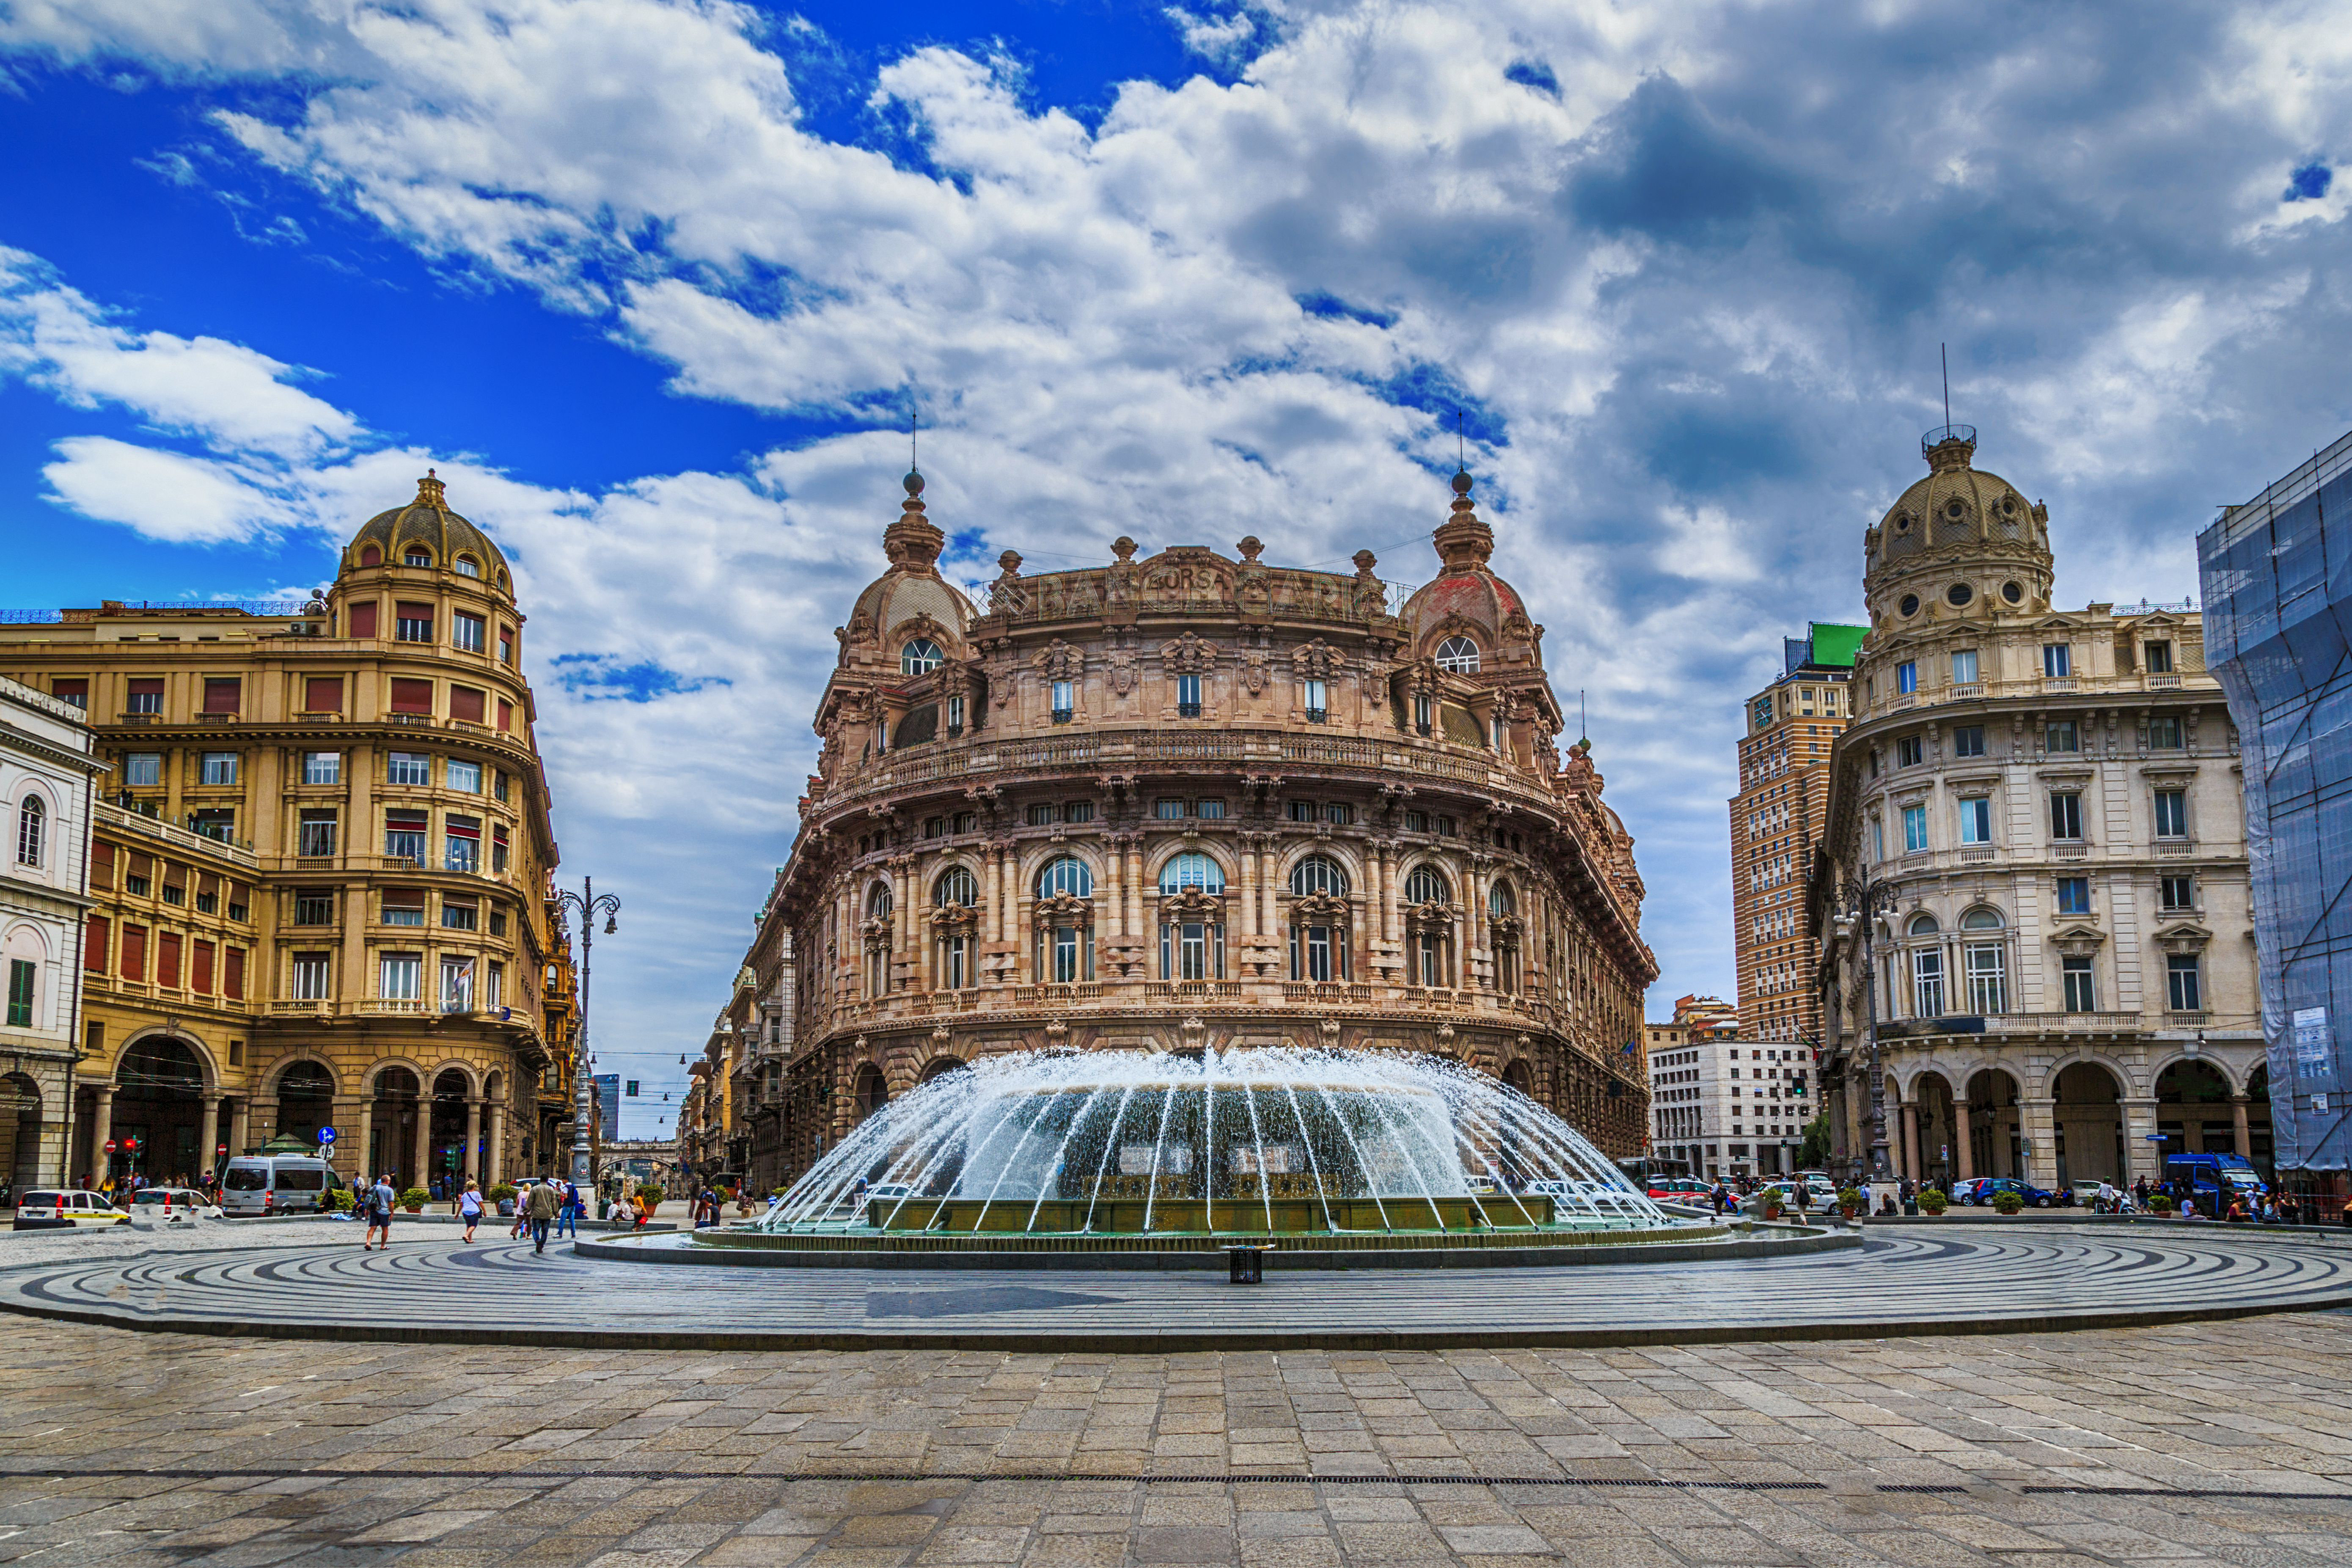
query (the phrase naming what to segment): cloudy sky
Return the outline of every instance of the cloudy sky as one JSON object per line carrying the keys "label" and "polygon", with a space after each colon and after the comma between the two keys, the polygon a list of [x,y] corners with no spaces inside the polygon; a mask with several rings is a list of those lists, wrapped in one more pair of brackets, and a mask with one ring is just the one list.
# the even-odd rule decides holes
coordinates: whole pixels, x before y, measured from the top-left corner
{"label": "cloudy sky", "polygon": [[665,0],[0,0],[0,532],[8,605],[289,595],[327,579],[338,542],[432,465],[517,561],[566,865],[628,904],[596,972],[599,1057],[659,1089],[700,1046],[794,826],[812,706],[855,587],[881,569],[910,395],[922,407],[929,498],[963,576],[1013,545],[1038,569],[1106,560],[1111,538],[1220,545],[1255,531],[1282,563],[1336,565],[1368,544],[1394,581],[1425,580],[1461,414],[1505,572],[1535,606],[1563,706],[1588,691],[1598,762],[1639,844],[1662,1005],[1684,990],[1731,991],[1727,831],[1738,699],[1775,669],[1782,634],[1858,614],[1861,531],[1921,469],[1916,437],[1941,419],[1937,347],[1950,344],[1954,416],[1981,427],[1980,461],[2050,503],[2063,603],[2191,593],[2194,529],[2352,424],[2344,152],[2352,142],[2352,5],[1829,4],[1009,0],[790,6]]}

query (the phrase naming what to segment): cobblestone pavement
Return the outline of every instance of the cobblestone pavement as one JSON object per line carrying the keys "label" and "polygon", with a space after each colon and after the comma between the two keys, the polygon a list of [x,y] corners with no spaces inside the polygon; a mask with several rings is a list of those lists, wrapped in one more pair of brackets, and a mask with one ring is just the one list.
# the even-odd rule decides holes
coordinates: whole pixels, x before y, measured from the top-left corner
{"label": "cobblestone pavement", "polygon": [[2352,1562],[2352,1316],[2334,1311],[2126,1331],[1607,1351],[1026,1355],[971,1352],[617,1352],[208,1339],[0,1320],[0,1561],[62,1564],[740,1565],[1053,1564],[2315,1564]]}

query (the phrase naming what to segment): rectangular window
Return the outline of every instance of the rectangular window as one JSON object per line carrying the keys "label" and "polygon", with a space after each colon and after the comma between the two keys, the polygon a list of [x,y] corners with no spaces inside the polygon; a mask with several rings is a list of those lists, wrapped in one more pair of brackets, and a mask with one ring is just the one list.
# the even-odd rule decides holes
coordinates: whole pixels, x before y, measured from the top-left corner
{"label": "rectangular window", "polygon": [[227,808],[201,809],[191,814],[189,826],[193,832],[226,843],[235,843],[235,810]]}
{"label": "rectangular window", "polygon": [[228,900],[226,908],[226,916],[230,921],[241,923],[249,921],[249,889],[244,884],[233,881],[227,884]]}
{"label": "rectangular window", "polygon": [[1343,802],[1330,802],[1324,805],[1322,813],[1324,820],[1334,825],[1344,826],[1352,825],[1352,805]]}
{"label": "rectangular window", "polygon": [[87,678],[59,678],[52,680],[51,695],[59,700],[86,711],[88,707],[89,681]]}
{"label": "rectangular window", "polygon": [[2087,915],[2091,913],[2090,880],[2085,877],[2061,877],[2056,881],[2057,912],[2063,915]]}
{"label": "rectangular window", "polygon": [[492,908],[489,917],[489,933],[495,937],[505,937],[508,930],[508,915],[503,910]]}
{"label": "rectangular window", "polygon": [[174,931],[159,932],[157,946],[156,982],[160,987],[177,989],[181,984],[183,941],[181,933]]}
{"label": "rectangular window", "polygon": [[396,714],[430,715],[433,711],[433,682],[428,679],[395,678],[391,680],[391,711]]}
{"label": "rectangular window", "polygon": [[474,931],[478,929],[478,907],[477,901],[469,899],[445,898],[443,901],[441,924],[446,930]]}
{"label": "rectangular window", "polygon": [[1056,927],[1050,932],[1053,980],[1056,983],[1071,983],[1080,979],[1080,932],[1073,927]]}
{"label": "rectangular window", "polygon": [[162,714],[165,682],[160,678],[135,678],[128,681],[125,713],[130,714]]}
{"label": "rectangular window", "polygon": [[425,812],[393,810],[386,813],[385,855],[423,865],[426,855],[427,816]]}
{"label": "rectangular window", "polygon": [[1952,731],[1954,757],[1958,758],[1980,757],[1986,754],[1985,731],[1982,725],[1956,726]]}
{"label": "rectangular window", "polygon": [[247,955],[246,950],[235,946],[223,949],[224,979],[222,992],[224,998],[232,1001],[242,1001],[245,996],[245,969]]}
{"label": "rectangular window", "polygon": [[1912,955],[1914,1016],[1922,1018],[1938,1018],[1945,1014],[1942,952],[1937,947],[1915,951]]}
{"label": "rectangular window", "polygon": [[2071,646],[2064,644],[2043,645],[2042,652],[2045,679],[2063,679],[2071,677]]}
{"label": "rectangular window", "polygon": [[1075,683],[1068,680],[1055,680],[1051,684],[1052,720],[1055,723],[1069,722],[1075,714]]}
{"label": "rectangular window", "polygon": [[307,679],[305,684],[305,711],[316,713],[339,713],[341,709],[342,682],[341,677],[312,677]]}
{"label": "rectangular window", "polygon": [[2097,1012],[2093,961],[2089,956],[2066,956],[2062,958],[2062,977],[2064,1011],[2071,1014],[2087,1014]]}
{"label": "rectangular window", "polygon": [[202,754],[202,783],[207,786],[235,786],[238,777],[238,753],[231,752],[208,752]]}
{"label": "rectangular window", "polygon": [[135,924],[124,924],[120,950],[118,973],[121,978],[137,981],[145,979],[145,964],[147,928]]}
{"label": "rectangular window", "polygon": [[1036,803],[1026,807],[1025,819],[1028,826],[1048,826],[1059,819],[1057,806],[1050,803]]}
{"label": "rectangular window", "polygon": [[1154,816],[1157,820],[1181,820],[1186,816],[1185,802],[1180,799],[1159,799],[1154,802]]}
{"label": "rectangular window", "polygon": [[2160,879],[2160,902],[2162,909],[2170,911],[2186,911],[2195,908],[2193,878],[2187,876],[2168,876]]}
{"label": "rectangular window", "polygon": [[485,720],[485,693],[479,689],[453,685],[450,689],[450,718],[479,725]]}
{"label": "rectangular window", "polygon": [[2045,751],[2053,753],[2073,753],[2080,751],[2080,736],[2076,721],[2057,721],[2049,722],[2045,728]]}
{"label": "rectangular window", "polygon": [[1979,655],[1977,649],[1956,650],[1951,656],[1952,673],[1951,678],[1955,685],[1975,684],[1979,679]]}
{"label": "rectangular window", "polygon": [[1433,708],[1432,699],[1424,694],[1418,694],[1413,698],[1414,731],[1421,736],[1429,736],[1433,731]]}
{"label": "rectangular window", "polygon": [[511,665],[514,661],[514,644],[512,627],[501,626],[499,629],[498,657],[500,663]]}
{"label": "rectangular window", "polygon": [[314,752],[304,753],[303,782],[305,785],[337,785],[341,784],[341,753],[336,752]]}
{"label": "rectangular window", "polygon": [[2202,1010],[2200,959],[2195,954],[2168,954],[2167,961],[2168,1009],[2175,1012],[2195,1012]]}
{"label": "rectangular window", "polygon": [[503,732],[511,732],[513,726],[513,706],[510,700],[501,698],[497,704],[497,728]]}
{"label": "rectangular window", "polygon": [[327,858],[336,854],[338,813],[334,808],[305,808],[300,813],[298,833],[298,856],[305,858]]}
{"label": "rectangular window", "polygon": [[962,735],[966,723],[966,699],[961,696],[951,696],[947,700],[946,708],[948,735],[951,738]]}
{"label": "rectangular window", "polygon": [[132,787],[160,787],[161,753],[130,753],[125,758],[124,779],[126,785]]}
{"label": "rectangular window", "polygon": [[2170,641],[2148,641],[2144,647],[2147,672],[2158,674],[2172,672],[2174,668],[2173,646]]}
{"label": "rectangular window", "polygon": [[2154,796],[2156,835],[2161,838],[2187,838],[2189,831],[2186,817],[2186,797],[2184,790],[2156,790]]}
{"label": "rectangular window", "polygon": [[1326,681],[1310,679],[1304,681],[1302,687],[1302,700],[1307,721],[1317,723],[1325,722],[1328,713],[1328,696]]}
{"label": "rectangular window", "polygon": [[1916,853],[1928,848],[1927,809],[1924,805],[1909,805],[1903,809],[1905,853]]}
{"label": "rectangular window", "polygon": [[1896,687],[1898,694],[1915,693],[1917,689],[1916,662],[1906,660],[1896,667]]}
{"label": "rectangular window", "polygon": [[2049,795],[2051,835],[2053,840],[2080,841],[2083,837],[2080,794],[2072,792],[2054,792]]}
{"label": "rectangular window", "polygon": [[334,894],[331,889],[299,889],[295,893],[293,923],[298,926],[326,926],[333,923]]}
{"label": "rectangular window", "polygon": [[932,816],[925,819],[923,826],[923,837],[927,839],[943,838],[946,835],[946,818],[942,816]]}
{"label": "rectangular window", "polygon": [[485,645],[486,623],[483,617],[457,611],[452,616],[452,643],[458,648],[478,653],[483,652]]}
{"label": "rectangular window", "polygon": [[396,640],[415,642],[430,642],[434,640],[434,606],[429,604],[401,602],[396,606]]}
{"label": "rectangular window", "polygon": [[1223,819],[1225,816],[1225,803],[1220,799],[1204,799],[1194,804],[1194,816],[1203,819]]}
{"label": "rectangular window", "polygon": [[352,603],[350,607],[349,635],[355,638],[374,638],[378,634],[378,604],[373,600]]}
{"label": "rectangular window", "polygon": [[1200,716],[1202,709],[1202,678],[1196,674],[1180,675],[1177,679],[1177,705],[1180,717],[1195,718]]}
{"label": "rectangular window", "polygon": [[191,989],[200,994],[209,994],[214,991],[215,945],[211,942],[199,939],[193,942],[191,968]]}
{"label": "rectangular window", "polygon": [[446,787],[454,791],[476,794],[481,793],[481,766],[478,763],[451,758],[445,763],[444,781]]}
{"label": "rectangular window", "polygon": [[1919,766],[1924,757],[1924,747],[1923,737],[1916,735],[1898,737],[1895,744],[1897,767]]}
{"label": "rectangular window", "polygon": [[2151,717],[2148,722],[2149,742],[2151,749],[2178,750],[2183,747],[2183,728],[2179,717],[2171,715]]}
{"label": "rectangular window", "polygon": [[205,681],[203,711],[207,714],[234,715],[240,710],[241,679],[237,678],[207,678]]}
{"label": "rectangular window", "polygon": [[1871,858],[1874,861],[1884,861],[1886,858],[1883,819],[1874,816],[1868,820]]}
{"label": "rectangular window", "polygon": [[479,819],[452,816],[446,818],[445,824],[445,869],[473,874],[479,869],[480,827]]}
{"label": "rectangular window", "polygon": [[387,767],[387,783],[394,785],[428,785],[430,782],[430,755],[425,753],[394,752],[389,753]]}
{"label": "rectangular window", "polygon": [[498,962],[489,962],[487,966],[483,1000],[485,1008],[494,1010],[500,1008],[503,1005],[504,979],[504,965]]}
{"label": "rectangular window", "polygon": [[327,1000],[330,996],[330,953],[322,952],[295,953],[292,958],[291,994],[296,1000]]}
{"label": "rectangular window", "polygon": [[1439,837],[1453,837],[1457,836],[1458,830],[1456,819],[1448,815],[1440,814],[1435,817],[1435,830]]}
{"label": "rectangular window", "polygon": [[382,923],[388,926],[422,927],[425,923],[425,894],[422,889],[387,889],[382,896]]}
{"label": "rectangular window", "polygon": [[1315,802],[1300,800],[1292,800],[1286,803],[1287,816],[1289,821],[1311,823],[1318,819]]}
{"label": "rectangular window", "polygon": [[[509,829],[501,825],[494,825],[491,858],[492,874],[503,876],[507,871],[509,863]],[[494,917],[494,931],[501,926],[503,916]]]}
{"label": "rectangular window", "polygon": [[6,1009],[7,1027],[27,1028],[32,1027],[37,972],[36,963],[27,960],[10,960]]}
{"label": "rectangular window", "polygon": [[502,803],[507,802],[509,797],[509,775],[501,772],[494,772],[492,775],[492,795],[495,799]]}
{"label": "rectangular window", "polygon": [[1423,811],[1410,810],[1404,814],[1404,826],[1406,831],[1417,833],[1428,833],[1430,826],[1428,814]]}
{"label": "rectangular window", "polygon": [[1960,840],[1963,845],[1986,845],[1991,843],[1990,822],[1990,800],[1987,797],[1969,797],[1958,801],[1960,818]]}
{"label": "rectangular window", "polygon": [[1063,820],[1069,823],[1077,824],[1092,822],[1095,818],[1095,805],[1091,801],[1073,801],[1066,804],[1063,808]]}
{"label": "rectangular window", "polygon": [[388,1000],[417,1000],[421,979],[422,955],[415,953],[385,953],[380,956],[379,979],[379,996]]}

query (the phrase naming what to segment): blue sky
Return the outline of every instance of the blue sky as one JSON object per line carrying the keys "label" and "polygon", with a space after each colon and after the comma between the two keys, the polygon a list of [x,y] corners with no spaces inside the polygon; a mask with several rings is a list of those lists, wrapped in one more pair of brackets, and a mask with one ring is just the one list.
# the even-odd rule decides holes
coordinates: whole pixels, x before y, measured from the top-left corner
{"label": "blue sky", "polygon": [[566,862],[629,902],[596,977],[601,1065],[673,1087],[723,996],[813,761],[806,721],[850,596],[881,564],[908,386],[925,408],[928,496],[971,576],[1008,545],[1042,567],[1105,558],[1108,542],[1268,541],[1268,557],[1321,564],[1369,544],[1395,580],[1425,579],[1460,408],[1504,570],[1535,606],[1564,706],[1588,691],[1598,761],[1636,840],[1663,974],[1653,1000],[1731,986],[1727,822],[1738,705],[1804,621],[1855,616],[1861,532],[1918,471],[1917,432],[1939,421],[1937,345],[1950,343],[1955,414],[1983,429],[1979,460],[2051,504],[2062,603],[2190,592],[2195,527],[2352,423],[2344,182],[2352,31],[2346,5],[2081,7],[1909,5],[1346,4],[751,5],[693,0],[0,0],[0,521],[10,605],[270,595],[324,581],[338,541],[433,465],[517,559]]}

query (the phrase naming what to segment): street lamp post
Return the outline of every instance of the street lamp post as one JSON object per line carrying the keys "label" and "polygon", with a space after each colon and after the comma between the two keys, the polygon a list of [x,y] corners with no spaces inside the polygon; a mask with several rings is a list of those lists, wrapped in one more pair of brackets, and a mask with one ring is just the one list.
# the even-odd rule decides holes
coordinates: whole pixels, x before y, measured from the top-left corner
{"label": "street lamp post", "polygon": [[1841,890],[1841,902],[1847,905],[1861,926],[1861,954],[1865,993],[1865,1040],[1867,1052],[1870,1098],[1869,1121],[1869,1178],[1874,1184],[1893,1181],[1889,1157],[1877,1005],[1877,976],[1873,944],[1875,918],[1881,909],[1893,907],[1894,890],[1887,883],[1863,878],[1847,879]]}
{"label": "street lamp post", "polygon": [[589,1074],[588,1026],[594,921],[601,912],[605,918],[605,933],[612,934],[617,931],[616,915],[621,903],[615,895],[594,896],[592,878],[586,878],[582,893],[560,889],[555,896],[560,908],[578,909],[582,917],[582,952],[578,1019],[572,1054],[575,1086],[571,1181],[584,1194],[593,1191],[593,1175],[589,1139],[591,1082]]}

